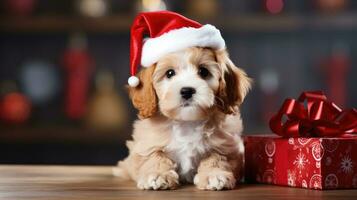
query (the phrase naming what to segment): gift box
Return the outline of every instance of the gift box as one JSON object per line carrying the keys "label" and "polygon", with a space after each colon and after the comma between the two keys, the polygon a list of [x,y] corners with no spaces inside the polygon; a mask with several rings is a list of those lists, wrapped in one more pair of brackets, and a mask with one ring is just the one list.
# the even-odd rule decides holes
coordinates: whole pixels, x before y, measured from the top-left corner
{"label": "gift box", "polygon": [[317,189],[357,188],[357,110],[352,108],[343,110],[333,103],[328,101],[325,95],[320,91],[315,91],[311,92],[303,92],[297,100],[293,99],[286,99],[278,112],[270,119],[270,128],[277,135],[259,136],[245,136],[244,140],[245,144],[245,178],[247,182],[267,183],[287,186]]}
{"label": "gift box", "polygon": [[292,138],[285,138],[272,135],[268,136],[244,136],[245,146],[245,180],[250,183],[264,183],[305,188],[318,189],[357,188],[357,137],[335,138],[308,138],[304,137]]}

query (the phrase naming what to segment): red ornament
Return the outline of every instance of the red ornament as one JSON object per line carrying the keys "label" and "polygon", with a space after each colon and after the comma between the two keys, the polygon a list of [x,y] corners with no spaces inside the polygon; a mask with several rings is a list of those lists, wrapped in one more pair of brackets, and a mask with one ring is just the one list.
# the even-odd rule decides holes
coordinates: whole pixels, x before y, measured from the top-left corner
{"label": "red ornament", "polygon": [[282,0],[266,0],[266,3],[265,1],[267,11],[272,14],[277,14],[281,12],[282,12],[282,11],[284,7],[284,1]]}
{"label": "red ornament", "polygon": [[1,103],[1,118],[5,121],[9,123],[13,123],[17,124],[25,122],[29,117],[31,112],[31,104],[29,100],[23,95],[19,93],[13,93],[7,94],[3,99]]}

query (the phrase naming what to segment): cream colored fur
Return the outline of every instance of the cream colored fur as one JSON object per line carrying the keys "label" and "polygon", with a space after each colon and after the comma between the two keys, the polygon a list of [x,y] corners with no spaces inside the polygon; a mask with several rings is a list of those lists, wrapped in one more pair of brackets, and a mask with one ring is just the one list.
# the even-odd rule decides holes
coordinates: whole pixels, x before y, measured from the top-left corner
{"label": "cream colored fur", "polygon": [[[239,135],[243,128],[238,106],[242,103],[243,99],[250,87],[250,80],[242,70],[234,66],[228,57],[227,51],[217,51],[201,48],[190,48],[170,54],[161,59],[153,66],[140,72],[141,87],[128,89],[134,105],[139,111],[139,120],[134,121],[133,139],[126,142],[129,149],[129,156],[124,160],[118,162],[118,167],[114,168],[114,174],[124,179],[130,179],[135,180],[139,189],[175,189],[180,183],[193,182],[199,189],[210,190],[232,189],[241,176],[243,165],[243,145]],[[190,101],[183,101],[179,93],[180,88],[188,86],[195,88],[196,92]],[[197,75],[199,66],[203,66],[209,70],[210,74],[209,78],[203,78]],[[175,69],[176,75],[171,78],[165,77],[165,72],[169,69]]]}

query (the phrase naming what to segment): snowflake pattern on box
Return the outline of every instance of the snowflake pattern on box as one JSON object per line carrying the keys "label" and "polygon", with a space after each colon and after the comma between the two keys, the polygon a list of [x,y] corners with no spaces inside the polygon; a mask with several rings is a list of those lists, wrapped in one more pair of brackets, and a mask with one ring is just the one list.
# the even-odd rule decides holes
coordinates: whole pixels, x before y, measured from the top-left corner
{"label": "snowflake pattern on box", "polygon": [[349,174],[353,172],[353,163],[351,159],[348,155],[345,155],[342,159],[340,163],[340,167],[343,172],[347,174]]}
{"label": "snowflake pattern on box", "polygon": [[306,165],[309,164],[309,160],[308,159],[304,153],[303,154],[300,148],[300,151],[293,163],[299,171],[300,175],[301,173],[305,168]]}

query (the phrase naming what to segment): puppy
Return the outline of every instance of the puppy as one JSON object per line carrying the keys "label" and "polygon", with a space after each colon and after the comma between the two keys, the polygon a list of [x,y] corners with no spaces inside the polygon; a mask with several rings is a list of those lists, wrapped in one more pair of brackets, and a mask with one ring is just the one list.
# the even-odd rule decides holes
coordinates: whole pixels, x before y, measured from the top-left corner
{"label": "puppy", "polygon": [[134,106],[138,111],[139,119],[134,124],[133,139],[126,142],[129,149],[129,156],[124,160],[118,162],[118,166],[114,170],[114,174],[124,179],[131,179],[137,182],[137,188],[158,190],[177,188],[180,183],[193,183],[201,190],[213,190],[232,189],[240,178],[243,166],[243,147],[240,135],[243,128],[239,108],[251,85],[251,81],[243,70],[235,66],[229,58],[225,50],[214,50],[207,48],[190,47],[178,52],[171,53],[163,57],[151,67],[141,70],[138,75],[141,81],[140,85],[136,88],[128,87],[130,97]]}

